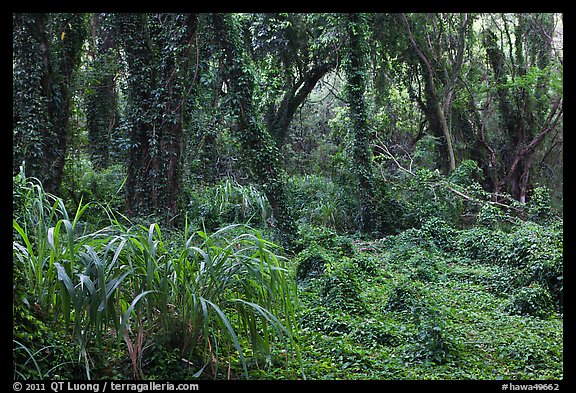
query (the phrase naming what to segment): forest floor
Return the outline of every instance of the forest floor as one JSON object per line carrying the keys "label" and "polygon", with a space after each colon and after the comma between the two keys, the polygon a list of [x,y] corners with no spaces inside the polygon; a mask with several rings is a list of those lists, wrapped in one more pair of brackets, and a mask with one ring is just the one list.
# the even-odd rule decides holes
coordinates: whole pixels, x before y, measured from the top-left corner
{"label": "forest floor", "polygon": [[[554,380],[563,378],[563,315],[555,313],[544,316],[516,315],[509,312],[511,294],[506,291],[512,271],[504,267],[454,258],[444,253],[431,253],[418,246],[407,249],[386,249],[381,242],[355,242],[354,257],[336,256],[327,272],[300,280],[299,288],[301,330],[300,343],[303,371],[307,379],[434,380],[438,379],[449,380]],[[253,378],[278,379],[300,377],[298,368],[280,364],[266,371],[251,373]],[[359,289],[358,297],[352,292]]]}

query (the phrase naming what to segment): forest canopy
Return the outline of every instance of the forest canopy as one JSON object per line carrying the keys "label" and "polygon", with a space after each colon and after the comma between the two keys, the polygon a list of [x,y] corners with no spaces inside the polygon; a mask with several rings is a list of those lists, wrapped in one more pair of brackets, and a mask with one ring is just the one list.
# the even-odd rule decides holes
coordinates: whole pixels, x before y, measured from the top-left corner
{"label": "forest canopy", "polygon": [[[368,313],[354,272],[384,281],[394,276],[394,286],[384,288],[391,314],[411,309],[422,348],[408,350],[410,362],[423,360],[442,365],[459,344],[436,335],[432,322],[439,309],[428,305],[406,306],[407,298],[420,298],[424,290],[416,282],[473,274],[462,266],[451,273],[438,273],[457,263],[447,257],[480,263],[487,276],[496,268],[521,274],[505,289],[501,275],[498,283],[484,284],[507,298],[502,308],[507,313],[551,318],[562,313],[562,217],[563,217],[563,15],[557,13],[13,13],[13,235],[15,342],[15,376],[40,379],[54,375],[45,374],[34,351],[71,339],[81,354],[82,371],[67,369],[70,377],[107,376],[90,358],[90,348],[112,347],[130,361],[118,377],[164,376],[158,357],[143,362],[146,343],[165,352],[172,362],[165,366],[186,376],[220,378],[247,375],[263,366],[275,368],[293,355],[287,378],[301,378],[304,374],[321,374],[319,364],[306,371],[305,345],[298,345],[299,327],[317,327],[323,324],[314,318],[337,319],[325,303],[309,298],[311,292],[357,319],[358,313]],[[445,334],[459,334],[446,318],[434,325]],[[409,273],[398,265],[377,265],[396,257],[414,268]],[[68,364],[69,352],[47,362]],[[435,266],[418,266],[418,252]],[[361,363],[346,358],[340,364],[359,368]],[[178,368],[181,357],[188,362],[188,372]],[[49,333],[60,321],[65,331]],[[359,332],[348,325],[347,336]]]}

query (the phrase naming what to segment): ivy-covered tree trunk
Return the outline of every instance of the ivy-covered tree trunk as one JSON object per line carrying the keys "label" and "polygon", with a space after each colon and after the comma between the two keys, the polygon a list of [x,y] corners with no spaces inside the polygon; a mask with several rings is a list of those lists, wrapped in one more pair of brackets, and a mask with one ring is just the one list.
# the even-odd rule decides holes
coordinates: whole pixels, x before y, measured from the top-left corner
{"label": "ivy-covered tree trunk", "polygon": [[360,209],[360,229],[362,233],[371,234],[376,230],[377,221],[373,185],[372,155],[370,145],[370,134],[367,116],[367,109],[364,96],[366,87],[364,62],[366,57],[365,34],[366,27],[362,15],[353,13],[348,15],[347,25],[349,40],[348,60],[345,64],[347,77],[346,94],[346,100],[350,110],[350,114],[354,136],[354,142],[352,154],[358,182]]}
{"label": "ivy-covered tree trunk", "polygon": [[89,80],[90,84],[86,97],[86,120],[88,132],[90,157],[95,169],[101,169],[110,165],[113,161],[116,132],[119,126],[119,117],[116,82],[116,73],[119,60],[116,51],[116,40],[110,25],[110,17],[105,14],[92,14],[90,19],[91,31],[91,56]]}
{"label": "ivy-covered tree trunk", "polygon": [[255,83],[249,60],[244,51],[239,30],[231,14],[213,14],[214,29],[219,32],[219,43],[224,52],[224,78],[228,86],[237,119],[237,126],[233,133],[241,146],[245,161],[251,169],[256,179],[262,186],[272,208],[278,230],[285,245],[290,248],[293,244],[295,233],[295,225],[287,203],[279,157],[280,153],[274,141],[258,117],[258,112],[253,99],[253,92]]}
{"label": "ivy-covered tree trunk", "polygon": [[43,180],[49,176],[49,167],[44,155],[46,137],[51,131],[46,105],[48,92],[45,88],[48,63],[46,29],[47,14],[13,14],[13,173],[18,173],[19,167],[25,161],[27,174]]}
{"label": "ivy-covered tree trunk", "polygon": [[179,203],[182,179],[181,160],[184,140],[183,129],[185,114],[185,99],[191,79],[187,77],[189,48],[196,29],[196,14],[190,14],[124,14],[118,16],[118,25],[124,45],[129,72],[128,116],[130,147],[128,156],[127,179],[127,210],[129,215],[138,216],[155,215],[168,225],[174,225],[174,219],[179,215]]}
{"label": "ivy-covered tree trunk", "polygon": [[13,70],[14,128],[13,134],[15,150],[13,169],[26,160],[29,175],[40,178],[46,191],[59,195],[63,173],[68,142],[68,127],[73,90],[72,81],[80,60],[81,51],[86,34],[85,14],[14,14],[13,56],[14,66]]}

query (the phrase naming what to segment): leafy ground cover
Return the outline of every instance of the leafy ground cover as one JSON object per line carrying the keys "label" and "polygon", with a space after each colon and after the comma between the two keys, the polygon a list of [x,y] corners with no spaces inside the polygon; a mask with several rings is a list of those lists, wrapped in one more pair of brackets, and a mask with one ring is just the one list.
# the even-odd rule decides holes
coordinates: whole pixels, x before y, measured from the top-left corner
{"label": "leafy ground cover", "polygon": [[[348,256],[313,245],[292,261],[299,291],[300,343],[304,371],[308,379],[449,380],[476,380],[513,379],[534,380],[563,378],[563,317],[557,300],[555,306],[548,291],[536,282],[520,278],[523,273],[501,262],[470,259],[471,249],[462,248],[457,252],[447,253],[427,240],[423,230],[412,230],[382,241],[354,242],[352,254]],[[534,239],[545,228],[526,223],[509,233],[497,233],[505,240],[518,243],[520,234],[530,232]],[[257,375],[261,378],[293,378],[295,370],[274,368]],[[455,231],[454,242],[463,243],[467,236],[475,235],[474,230]],[[307,277],[298,274],[298,266],[316,266]],[[535,259],[526,258],[525,263],[534,267]],[[505,254],[506,250],[499,242],[500,251]]]}
{"label": "leafy ground cover", "polygon": [[457,228],[438,217],[429,217],[419,226],[372,241],[343,235],[328,227],[300,224],[298,254],[287,256],[270,239],[273,235],[240,225],[227,225],[211,233],[187,225],[183,231],[163,231],[157,224],[125,226],[109,210],[109,226],[97,228],[83,218],[99,205],[80,203],[75,213],[70,215],[60,199],[44,192],[40,185],[21,176],[15,179],[15,212],[13,226],[14,316],[13,349],[14,378],[53,379],[167,379],[450,380],[558,380],[563,378],[563,221],[534,215],[534,221],[518,220],[504,224],[497,219],[484,219],[468,229]]}

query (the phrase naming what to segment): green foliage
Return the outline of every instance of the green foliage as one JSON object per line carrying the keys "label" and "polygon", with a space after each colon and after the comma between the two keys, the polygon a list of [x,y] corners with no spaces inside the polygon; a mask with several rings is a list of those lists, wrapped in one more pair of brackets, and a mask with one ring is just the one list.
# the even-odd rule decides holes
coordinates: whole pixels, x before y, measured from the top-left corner
{"label": "green foliage", "polygon": [[510,250],[510,238],[508,234],[504,232],[491,230],[483,227],[476,227],[469,229],[460,231],[456,239],[458,253],[464,257],[467,257],[479,263],[494,264],[506,264],[508,258],[508,254]]}
{"label": "green foliage", "polygon": [[[133,368],[133,378],[142,377],[142,333],[149,330],[161,337],[172,337],[173,345],[181,350],[181,354],[200,361],[195,373],[218,377],[220,356],[234,352],[244,374],[248,376],[247,350],[263,367],[269,363],[270,351],[277,345],[298,358],[297,333],[294,317],[295,292],[292,281],[288,281],[283,259],[272,252],[278,247],[247,227],[234,234],[235,226],[223,228],[210,236],[202,231],[189,232],[185,227],[183,242],[164,241],[159,225],[125,227],[111,216],[110,226],[95,231],[79,232],[82,215],[89,205],[80,205],[74,217],[70,219],[61,199],[43,193],[41,186],[32,183],[18,188],[18,195],[25,195],[37,209],[21,216],[24,220],[22,226],[14,221],[13,261],[17,279],[14,288],[26,288],[28,294],[20,300],[27,305],[36,305],[41,312],[62,319],[64,328],[77,344],[86,377],[90,378],[93,371],[88,353],[103,345],[119,345],[124,340]],[[21,374],[25,374],[34,361],[20,358]],[[19,347],[28,354],[41,343],[22,343]],[[38,194],[27,196],[24,187],[30,188]],[[116,342],[108,335],[115,332]],[[51,206],[48,202],[49,198],[55,201]],[[210,364],[210,372],[204,370]]]}
{"label": "green foliage", "polygon": [[546,187],[538,187],[533,190],[532,195],[528,204],[528,219],[535,222],[540,223],[546,223],[551,221],[554,217],[551,205],[550,194],[550,190]]}
{"label": "green foliage", "polygon": [[333,229],[328,227],[301,225],[298,232],[299,239],[298,244],[302,249],[312,246],[318,246],[336,255],[351,257],[355,255],[354,247],[351,239],[344,235],[340,235]]}
{"label": "green foliage", "polygon": [[334,309],[342,310],[353,313],[360,313],[365,311],[365,306],[364,301],[361,295],[361,278],[358,273],[358,267],[351,258],[344,258],[328,266],[325,272],[321,277],[320,294],[324,305],[329,306]]}
{"label": "green foliage", "polygon": [[504,310],[510,314],[514,314],[526,316],[526,315],[543,318],[547,318],[552,314],[554,306],[552,298],[548,290],[542,287],[539,284],[535,283],[527,287],[520,288],[513,294],[505,305]]}
{"label": "green foliage", "polygon": [[303,176],[294,176],[288,179],[287,186],[287,197],[298,222],[318,227],[329,227],[341,232],[346,232],[355,228],[351,226],[355,220],[356,211],[355,213],[356,202],[347,190],[328,178],[316,175],[307,175]]}
{"label": "green foliage", "polygon": [[411,311],[420,304],[425,293],[421,283],[409,280],[403,280],[395,284],[386,301],[385,305],[385,309],[389,311],[401,311],[406,312]]}
{"label": "green foliage", "polygon": [[[13,375],[15,379],[200,379],[482,379],[537,380],[563,378],[563,241],[562,200],[562,21],[558,14],[165,14],[13,14]],[[448,173],[446,143],[451,141],[458,166]],[[438,126],[437,102],[447,121],[445,137]]]}
{"label": "green foliage", "polygon": [[74,347],[70,346],[64,338],[62,327],[55,323],[48,325],[43,321],[48,319],[45,311],[41,309],[38,303],[34,302],[35,297],[30,287],[20,284],[24,282],[22,269],[13,268],[13,275],[14,284],[12,313],[13,317],[13,367],[14,379],[71,379],[75,377],[71,372],[69,365],[75,363]]}
{"label": "green foliage", "polygon": [[213,230],[219,227],[234,223],[243,223],[260,227],[265,226],[267,222],[271,217],[271,208],[266,196],[253,185],[241,185],[230,179],[225,179],[212,186],[208,186],[198,190],[193,190],[188,193],[189,200],[187,208],[195,224],[199,227],[203,227]]}
{"label": "green foliage", "polygon": [[458,230],[453,227],[452,225],[441,218],[436,217],[432,217],[422,223],[421,230],[425,239],[429,240],[440,249],[450,253],[456,250],[456,241],[458,234]]}
{"label": "green foliage", "polygon": [[504,211],[496,206],[487,203],[482,205],[478,213],[476,220],[476,225],[491,229],[503,229],[505,223],[506,215]]}
{"label": "green foliage", "polygon": [[293,260],[296,266],[296,276],[298,280],[306,280],[304,279],[319,277],[330,263],[334,261],[334,256],[323,247],[316,244],[314,244],[300,252]]}
{"label": "green foliage", "polygon": [[[81,158],[67,161],[64,170],[62,189],[62,194],[66,200],[66,204],[74,208],[78,206],[81,200],[84,203],[101,203],[108,207],[112,211],[120,212],[125,210],[125,184],[126,178],[124,165],[116,164],[100,169],[96,169],[87,159]],[[85,220],[98,228],[104,225],[108,222],[108,217],[103,209],[99,208],[89,208],[84,217]]]}
{"label": "green foliage", "polygon": [[511,234],[512,238],[511,244],[512,250],[509,255],[509,263],[513,266],[517,266],[522,272],[521,279],[523,285],[537,284],[549,291],[557,308],[561,310],[563,305],[563,226],[559,225],[542,226],[528,222],[518,227],[515,232]]}
{"label": "green foliage", "polygon": [[465,187],[468,187],[473,185],[481,180],[482,170],[478,166],[477,162],[469,159],[461,161],[454,171],[450,174],[449,179],[452,182]]}
{"label": "green foliage", "polygon": [[414,344],[408,348],[404,356],[410,360],[422,361],[429,365],[442,364],[449,360],[453,352],[453,344],[447,336],[446,331],[446,321],[440,310],[436,307],[427,303],[424,303],[414,309],[414,316],[416,320],[417,328],[417,332],[415,336]]}

